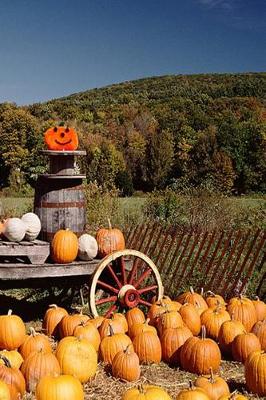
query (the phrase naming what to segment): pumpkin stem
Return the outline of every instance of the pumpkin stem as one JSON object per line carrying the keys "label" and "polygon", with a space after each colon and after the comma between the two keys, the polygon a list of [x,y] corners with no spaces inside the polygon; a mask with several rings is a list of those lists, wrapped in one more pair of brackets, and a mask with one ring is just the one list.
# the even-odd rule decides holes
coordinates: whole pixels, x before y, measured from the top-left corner
{"label": "pumpkin stem", "polygon": [[8,316],[12,314],[12,309],[9,309],[7,314]]}
{"label": "pumpkin stem", "polygon": [[6,357],[1,354],[0,355],[0,359],[1,359],[4,361],[4,365],[9,368],[12,368],[11,364],[7,357]]}
{"label": "pumpkin stem", "polygon": [[111,224],[110,218],[107,218],[108,222],[109,229],[112,229],[112,225]]}
{"label": "pumpkin stem", "polygon": [[109,324],[109,330],[110,336],[113,336],[114,335],[114,331],[112,326],[113,325]]}
{"label": "pumpkin stem", "polygon": [[204,293],[204,291],[203,286],[201,289],[200,295],[201,294],[202,297]]}
{"label": "pumpkin stem", "polygon": [[255,300],[258,301],[260,300],[258,296],[255,296]]}
{"label": "pumpkin stem", "polygon": [[190,286],[190,289],[189,289],[192,295],[193,293],[194,295],[194,290],[192,286]]}
{"label": "pumpkin stem", "polygon": [[213,371],[212,367],[210,367],[210,372],[211,378],[210,376],[210,381],[213,385],[215,383]]}
{"label": "pumpkin stem", "polygon": [[81,306],[76,306],[74,309],[78,311],[79,311],[79,315],[83,315],[83,307]]}
{"label": "pumpkin stem", "polygon": [[34,337],[38,334],[37,333],[33,327],[31,327],[29,328],[30,334],[30,335]]}
{"label": "pumpkin stem", "polygon": [[147,318],[144,323],[146,325],[148,325],[150,321],[150,318]]}
{"label": "pumpkin stem", "polygon": [[50,303],[49,308],[57,308],[59,307],[55,304],[51,304]]}
{"label": "pumpkin stem", "polygon": [[209,289],[206,293],[206,295],[213,297],[215,297],[215,293],[210,290]]}
{"label": "pumpkin stem", "polygon": [[204,340],[206,339],[206,329],[205,325],[202,325],[201,335],[201,339]]}
{"label": "pumpkin stem", "polygon": [[234,399],[235,398],[237,394],[237,390],[233,391],[230,395],[229,399]]}
{"label": "pumpkin stem", "polygon": [[219,313],[222,309],[222,305],[220,301],[218,299],[217,304],[214,310],[215,313]]}
{"label": "pumpkin stem", "polygon": [[193,385],[192,380],[189,380],[189,389],[192,390],[193,390]]}
{"label": "pumpkin stem", "polygon": [[128,355],[129,353],[129,348],[133,345],[131,344],[132,343],[128,344],[124,351],[124,353]]}

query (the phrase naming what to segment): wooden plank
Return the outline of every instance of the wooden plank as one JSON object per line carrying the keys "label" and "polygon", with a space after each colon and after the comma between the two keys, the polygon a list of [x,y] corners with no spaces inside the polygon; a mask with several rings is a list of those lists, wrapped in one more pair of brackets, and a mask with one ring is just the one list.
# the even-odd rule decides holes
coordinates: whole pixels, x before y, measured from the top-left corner
{"label": "wooden plank", "polygon": [[90,262],[78,262],[67,264],[43,264],[42,266],[38,265],[26,264],[0,264],[0,280],[21,280],[38,278],[61,277],[91,275],[94,271],[98,264],[99,260],[94,260]]}
{"label": "wooden plank", "polygon": [[85,179],[86,177],[86,175],[63,175],[47,174],[42,174],[41,177],[47,179],[55,179],[53,180],[62,179],[80,179]]}
{"label": "wooden plank", "polygon": [[86,155],[86,151],[84,150],[73,150],[69,151],[65,150],[60,151],[52,150],[40,150],[40,153],[45,155],[54,156],[60,156],[65,155],[63,156],[76,155]]}
{"label": "wooden plank", "polygon": [[5,257],[9,259],[9,257],[17,257],[19,256],[28,257],[31,263],[39,264],[43,264],[49,256],[50,252],[50,245],[48,242],[44,242],[40,245],[36,243],[25,241],[18,242],[20,243],[14,242],[4,242],[3,241],[4,245],[0,246],[0,257]]}

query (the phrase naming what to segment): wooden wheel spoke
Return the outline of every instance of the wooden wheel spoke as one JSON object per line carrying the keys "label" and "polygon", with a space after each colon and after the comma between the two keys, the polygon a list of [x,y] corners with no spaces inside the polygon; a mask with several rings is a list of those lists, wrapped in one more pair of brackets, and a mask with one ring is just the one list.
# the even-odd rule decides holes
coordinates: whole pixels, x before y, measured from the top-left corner
{"label": "wooden wheel spoke", "polygon": [[100,280],[98,280],[97,282],[97,286],[98,285],[105,288],[106,289],[110,290],[112,292],[118,294],[119,292],[119,290],[108,284],[107,283]]}
{"label": "wooden wheel spoke", "polygon": [[139,302],[139,304],[145,305],[145,306],[149,307],[153,304],[149,302],[142,299],[140,299]]}
{"label": "wooden wheel spoke", "polygon": [[[134,307],[138,304],[144,307],[151,307],[151,299],[154,295],[159,300],[163,294],[163,288],[159,272],[152,260],[149,257],[137,250],[129,249],[124,249],[113,253],[105,257],[100,263],[95,271],[91,281],[90,294],[90,308],[93,315],[96,316],[100,314],[109,317],[112,312],[122,309],[126,309]],[[132,266],[130,271],[127,270],[127,265]]]}
{"label": "wooden wheel spoke", "polygon": [[134,287],[137,289],[144,280],[145,279],[150,275],[152,271],[151,268],[148,268],[148,269],[144,271],[140,277],[139,277],[137,281],[133,282]]}
{"label": "wooden wheel spoke", "polygon": [[127,281],[126,270],[125,266],[125,262],[124,257],[122,257],[120,258],[121,272],[123,285],[126,285]]}
{"label": "wooden wheel spoke", "polygon": [[105,317],[108,318],[109,318],[112,313],[117,309],[117,307],[114,303],[113,305],[111,305],[109,309],[105,312]]}
{"label": "wooden wheel spoke", "polygon": [[129,279],[128,283],[131,284],[133,283],[137,270],[138,264],[139,259],[135,258],[132,268],[129,274]]}
{"label": "wooden wheel spoke", "polygon": [[107,266],[107,268],[111,274],[119,289],[121,289],[122,285],[113,269],[109,263]]}
{"label": "wooden wheel spoke", "polygon": [[111,297],[106,297],[95,301],[95,304],[98,305],[106,303],[113,302],[117,300],[117,296],[109,296]]}
{"label": "wooden wheel spoke", "polygon": [[146,287],[138,290],[138,293],[141,294],[153,291],[158,288],[158,285],[153,285]]}

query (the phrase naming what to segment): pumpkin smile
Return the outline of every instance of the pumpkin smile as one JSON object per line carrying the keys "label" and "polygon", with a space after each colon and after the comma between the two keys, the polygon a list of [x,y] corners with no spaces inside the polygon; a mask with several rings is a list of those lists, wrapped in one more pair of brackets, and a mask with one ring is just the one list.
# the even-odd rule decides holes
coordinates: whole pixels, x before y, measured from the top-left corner
{"label": "pumpkin smile", "polygon": [[57,141],[59,140],[55,139],[55,142],[60,145],[66,145],[71,143],[72,139],[69,140],[65,142]]}
{"label": "pumpkin smile", "polygon": [[68,127],[56,126],[51,128],[50,128],[45,132],[44,137],[45,142],[48,148],[48,150],[59,150],[73,151],[77,149],[78,147],[78,136],[74,129]]}

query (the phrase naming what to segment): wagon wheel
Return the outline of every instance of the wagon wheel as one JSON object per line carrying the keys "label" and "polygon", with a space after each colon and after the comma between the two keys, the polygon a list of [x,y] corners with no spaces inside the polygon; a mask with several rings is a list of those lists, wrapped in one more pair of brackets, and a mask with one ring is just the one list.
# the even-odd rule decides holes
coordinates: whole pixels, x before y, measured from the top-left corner
{"label": "wagon wheel", "polygon": [[90,291],[90,307],[91,311],[94,316],[102,315],[109,317],[111,313],[129,309],[138,306],[145,309],[150,307],[152,303],[152,298],[160,299],[163,294],[163,288],[160,275],[154,263],[144,254],[136,250],[127,249],[114,252],[103,259],[98,266],[93,276]]}

